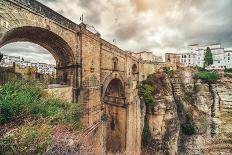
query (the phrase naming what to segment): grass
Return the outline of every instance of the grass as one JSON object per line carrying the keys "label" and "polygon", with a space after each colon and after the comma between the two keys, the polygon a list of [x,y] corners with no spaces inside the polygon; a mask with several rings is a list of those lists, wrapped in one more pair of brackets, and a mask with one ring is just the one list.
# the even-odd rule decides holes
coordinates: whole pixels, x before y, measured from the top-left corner
{"label": "grass", "polygon": [[[49,97],[44,90],[40,83],[36,81],[13,81],[6,84],[0,88],[0,126],[9,124],[13,122],[18,125],[14,130],[0,138],[0,146],[6,145],[11,147],[10,153],[15,152],[19,153],[34,154],[40,154],[44,153],[51,143],[51,135],[56,126],[65,125],[69,127],[68,130],[77,130],[81,129],[82,125],[80,119],[82,115],[82,109],[79,105],[75,103],[71,103],[54,98]],[[22,120],[26,118],[35,118],[33,119],[29,119],[29,123],[25,123],[17,124],[18,120]]]}

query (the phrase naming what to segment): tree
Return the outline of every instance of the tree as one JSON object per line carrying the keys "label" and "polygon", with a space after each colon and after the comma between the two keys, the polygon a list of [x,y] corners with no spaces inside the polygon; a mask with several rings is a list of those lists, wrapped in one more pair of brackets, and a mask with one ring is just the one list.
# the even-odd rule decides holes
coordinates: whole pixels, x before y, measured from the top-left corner
{"label": "tree", "polygon": [[2,59],[3,58],[3,54],[1,52],[0,55],[0,63]]}
{"label": "tree", "polygon": [[213,64],[213,57],[211,51],[212,50],[208,47],[207,47],[204,59],[205,63],[204,62],[204,67],[207,67]]}

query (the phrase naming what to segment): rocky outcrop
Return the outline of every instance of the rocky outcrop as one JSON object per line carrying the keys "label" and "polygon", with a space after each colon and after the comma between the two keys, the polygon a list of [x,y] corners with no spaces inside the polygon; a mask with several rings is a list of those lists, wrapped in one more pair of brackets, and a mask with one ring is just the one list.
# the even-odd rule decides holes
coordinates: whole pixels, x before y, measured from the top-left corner
{"label": "rocky outcrop", "polygon": [[148,122],[150,132],[153,139],[152,142],[153,144],[149,145],[147,149],[147,153],[150,154],[172,154],[174,155],[178,153],[177,142],[178,144],[179,127],[180,129],[179,121],[176,108],[174,97],[173,98],[171,83],[169,78],[163,74],[153,78],[158,78],[157,80],[162,80],[160,81],[153,81],[158,84],[159,83],[156,87],[159,90],[157,94],[156,92],[155,102],[158,104],[150,111],[153,111],[149,113],[149,112],[146,113],[146,117]]}
{"label": "rocky outcrop", "polygon": [[[149,129],[153,139],[153,143],[148,150],[148,154],[177,154],[181,155],[218,154],[232,154],[232,122],[231,124],[232,116],[232,80],[229,78],[222,78],[213,84],[201,80],[196,78],[194,70],[187,68],[186,69],[179,71],[165,78],[165,81],[166,87],[160,86],[158,81],[154,86],[162,90],[155,95],[157,105],[155,107],[152,113],[146,113],[146,118],[148,118]],[[191,134],[187,134],[183,131],[182,127],[190,118],[196,131]]]}

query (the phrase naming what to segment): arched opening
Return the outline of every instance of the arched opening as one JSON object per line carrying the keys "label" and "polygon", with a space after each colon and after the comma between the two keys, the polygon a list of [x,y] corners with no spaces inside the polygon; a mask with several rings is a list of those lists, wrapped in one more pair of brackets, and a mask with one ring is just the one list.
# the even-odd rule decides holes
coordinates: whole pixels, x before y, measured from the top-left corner
{"label": "arched opening", "polygon": [[138,71],[137,66],[136,64],[133,64],[132,69],[132,74],[136,74],[138,72],[137,69]]}
{"label": "arched opening", "polygon": [[[33,60],[34,58],[33,62],[36,62],[35,59],[39,59],[43,56],[48,58],[47,59],[47,63],[43,65],[39,63],[46,63],[39,60],[37,61],[38,65],[42,68],[43,67],[45,68],[49,66],[47,64],[55,65],[56,71],[55,75],[56,77],[55,83],[63,84],[67,85],[71,85],[72,78],[71,73],[72,75],[72,68],[70,67],[73,63],[74,62],[74,58],[73,53],[69,45],[60,37],[56,34],[46,29],[36,27],[24,26],[26,27],[21,27],[13,29],[9,31],[4,34],[0,41],[0,51],[2,46],[2,48],[10,47],[14,45],[18,45],[18,50],[20,50],[20,48],[26,44],[35,44],[37,45],[29,46],[39,49],[37,55],[34,55]],[[33,55],[33,52],[29,51],[33,49],[28,48],[23,54],[22,57],[27,57]],[[15,51],[16,55],[20,53],[20,51]],[[20,64],[24,64],[22,63],[26,60],[21,60]],[[34,63],[32,66],[33,67],[37,66]],[[50,52],[50,56],[51,57],[47,57],[49,55]],[[45,51],[47,52],[46,54],[45,55]]]}
{"label": "arched opening", "polygon": [[120,79],[114,78],[116,79],[111,80],[107,87],[104,98],[104,102],[106,105],[107,126],[107,130],[106,149],[107,153],[120,153],[124,151],[126,146],[126,118],[125,97],[125,93],[123,85]]}

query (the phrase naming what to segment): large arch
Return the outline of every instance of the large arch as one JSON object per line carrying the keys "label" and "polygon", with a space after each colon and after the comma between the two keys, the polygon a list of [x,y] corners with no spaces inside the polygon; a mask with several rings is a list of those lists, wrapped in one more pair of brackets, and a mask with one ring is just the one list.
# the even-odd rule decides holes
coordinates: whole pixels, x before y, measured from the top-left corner
{"label": "large arch", "polygon": [[107,118],[107,124],[106,129],[107,127],[106,138],[106,153],[121,153],[125,151],[126,147],[126,108],[124,107],[125,103],[125,92],[123,84],[121,80],[117,78],[115,78],[111,80],[107,86],[106,91],[104,95],[105,111]]}
{"label": "large arch", "polygon": [[0,41],[0,47],[1,47],[9,43],[21,41],[25,41],[34,43],[39,45],[45,48],[52,54],[56,61],[58,67],[62,67],[73,64],[74,62],[74,57],[73,52],[71,48],[66,41],[56,34],[46,29],[38,27],[26,26],[22,26],[24,27],[20,27],[12,29],[6,32],[3,36]]}
{"label": "large arch", "polygon": [[73,80],[73,72],[72,68],[71,68],[75,61],[75,58],[72,50],[68,43],[58,35],[48,29],[32,26],[23,26],[21,27],[14,28],[4,33],[4,34],[0,41],[0,48],[5,45],[14,42],[31,42],[39,45],[43,47],[49,51],[53,56],[56,61],[57,77],[57,78],[62,79],[60,83],[65,84],[71,85]]}

